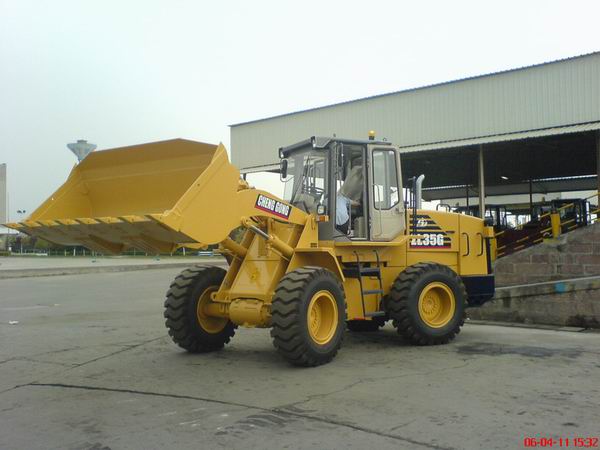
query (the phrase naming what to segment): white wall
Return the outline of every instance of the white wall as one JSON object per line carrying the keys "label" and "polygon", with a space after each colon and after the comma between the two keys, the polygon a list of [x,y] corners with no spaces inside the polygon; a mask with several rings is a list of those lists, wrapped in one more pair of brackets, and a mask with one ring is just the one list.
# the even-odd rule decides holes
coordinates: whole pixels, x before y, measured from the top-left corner
{"label": "white wall", "polygon": [[8,199],[7,198],[7,169],[6,171],[7,165],[5,164],[0,164],[0,224],[5,223],[8,221],[7,213],[8,209],[7,204]]}

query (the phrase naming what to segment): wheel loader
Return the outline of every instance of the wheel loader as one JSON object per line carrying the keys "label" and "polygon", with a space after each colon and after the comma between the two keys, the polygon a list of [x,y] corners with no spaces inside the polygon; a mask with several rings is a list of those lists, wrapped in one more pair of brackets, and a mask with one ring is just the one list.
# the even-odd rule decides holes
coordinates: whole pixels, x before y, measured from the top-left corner
{"label": "wheel loader", "polygon": [[[91,153],[73,169],[67,181],[26,220],[6,226],[59,244],[82,245],[102,254],[117,254],[132,247],[151,254],[172,252],[181,246],[197,248],[216,243],[229,264],[227,270],[210,264],[191,267],[175,277],[166,294],[164,315],[169,335],[178,346],[194,354],[219,350],[232,339],[238,326],[269,328],[275,348],[286,361],[299,366],[315,366],[330,362],[341,346],[346,327],[353,332],[375,331],[389,321],[408,342],[418,345],[446,344],[455,338],[465,321],[465,307],[482,305],[494,295],[494,278],[491,270],[493,229],[477,217],[420,208],[422,176],[402,181],[400,150],[391,143],[370,138],[363,140],[315,137],[279,149],[281,179],[285,183],[283,199],[250,186],[228,159],[225,147],[179,139]],[[242,230],[240,240],[229,237],[237,229]]]}

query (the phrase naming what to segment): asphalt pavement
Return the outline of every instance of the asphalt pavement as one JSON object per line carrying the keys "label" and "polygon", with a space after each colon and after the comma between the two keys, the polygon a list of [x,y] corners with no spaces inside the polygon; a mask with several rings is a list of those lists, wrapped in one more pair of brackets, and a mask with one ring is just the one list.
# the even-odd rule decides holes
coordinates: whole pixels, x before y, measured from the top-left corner
{"label": "asphalt pavement", "polygon": [[423,348],[410,346],[398,337],[390,325],[378,333],[347,333],[342,350],[331,364],[315,368],[297,368],[287,365],[276,353],[266,329],[240,329],[224,351],[201,355],[186,354],[173,344],[166,333],[161,307],[169,283],[180,269],[173,267],[148,270],[0,280],[0,449],[222,449],[236,448],[279,449],[367,449],[501,449],[524,448],[524,437],[553,438],[599,437],[600,425],[600,334],[468,324],[450,345]]}

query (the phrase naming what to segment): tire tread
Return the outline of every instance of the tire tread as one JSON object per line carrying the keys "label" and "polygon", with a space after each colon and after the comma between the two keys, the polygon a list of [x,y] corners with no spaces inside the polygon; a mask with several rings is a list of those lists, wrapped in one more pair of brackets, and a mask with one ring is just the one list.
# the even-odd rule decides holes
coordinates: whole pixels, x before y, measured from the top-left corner
{"label": "tire tread", "polygon": [[466,316],[464,308],[460,319],[457,323],[449,332],[442,336],[431,336],[421,331],[414,323],[415,319],[409,311],[410,294],[412,286],[422,277],[433,271],[439,271],[455,279],[456,282],[460,289],[463,302],[467,299],[467,294],[464,285],[456,273],[446,266],[430,262],[422,262],[406,268],[396,279],[390,292],[387,304],[389,314],[399,334],[412,344],[422,346],[446,344],[455,338],[464,323]]}
{"label": "tire tread", "polygon": [[194,329],[198,327],[195,317],[191,317],[189,310],[192,303],[197,300],[192,296],[196,285],[206,278],[223,280],[226,271],[219,267],[203,265],[197,265],[182,271],[173,281],[166,295],[164,317],[166,319],[165,324],[172,339],[178,346],[192,353],[203,353],[218,350],[224,347],[234,335],[236,326],[229,322],[222,331],[207,338],[200,336]]}
{"label": "tire tread", "polygon": [[[300,300],[305,289],[314,279],[321,277],[328,277],[336,283],[343,294],[343,287],[338,279],[328,270],[320,267],[304,266],[285,275],[280,281],[276,289],[271,306],[271,335],[275,348],[291,364],[299,366],[316,366],[327,363],[334,358],[342,344],[342,337],[336,344],[333,350],[325,354],[317,355],[309,351],[308,345],[303,337],[303,331],[300,326],[302,304]],[[345,299],[344,303],[344,311],[338,311],[345,316]]]}

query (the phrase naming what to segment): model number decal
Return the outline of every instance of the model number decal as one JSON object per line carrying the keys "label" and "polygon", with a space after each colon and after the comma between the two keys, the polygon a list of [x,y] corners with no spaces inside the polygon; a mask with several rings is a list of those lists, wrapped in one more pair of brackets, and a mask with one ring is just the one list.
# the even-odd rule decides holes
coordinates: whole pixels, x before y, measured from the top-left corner
{"label": "model number decal", "polygon": [[433,247],[440,248],[449,248],[450,244],[449,240],[445,240],[443,234],[439,233],[423,233],[425,237],[421,238],[415,238],[411,239],[410,246],[418,248],[428,247],[429,248]]}
{"label": "model number decal", "polygon": [[259,194],[256,201],[255,208],[262,210],[283,218],[288,219],[291,211],[291,207],[289,205],[263,195]]}

